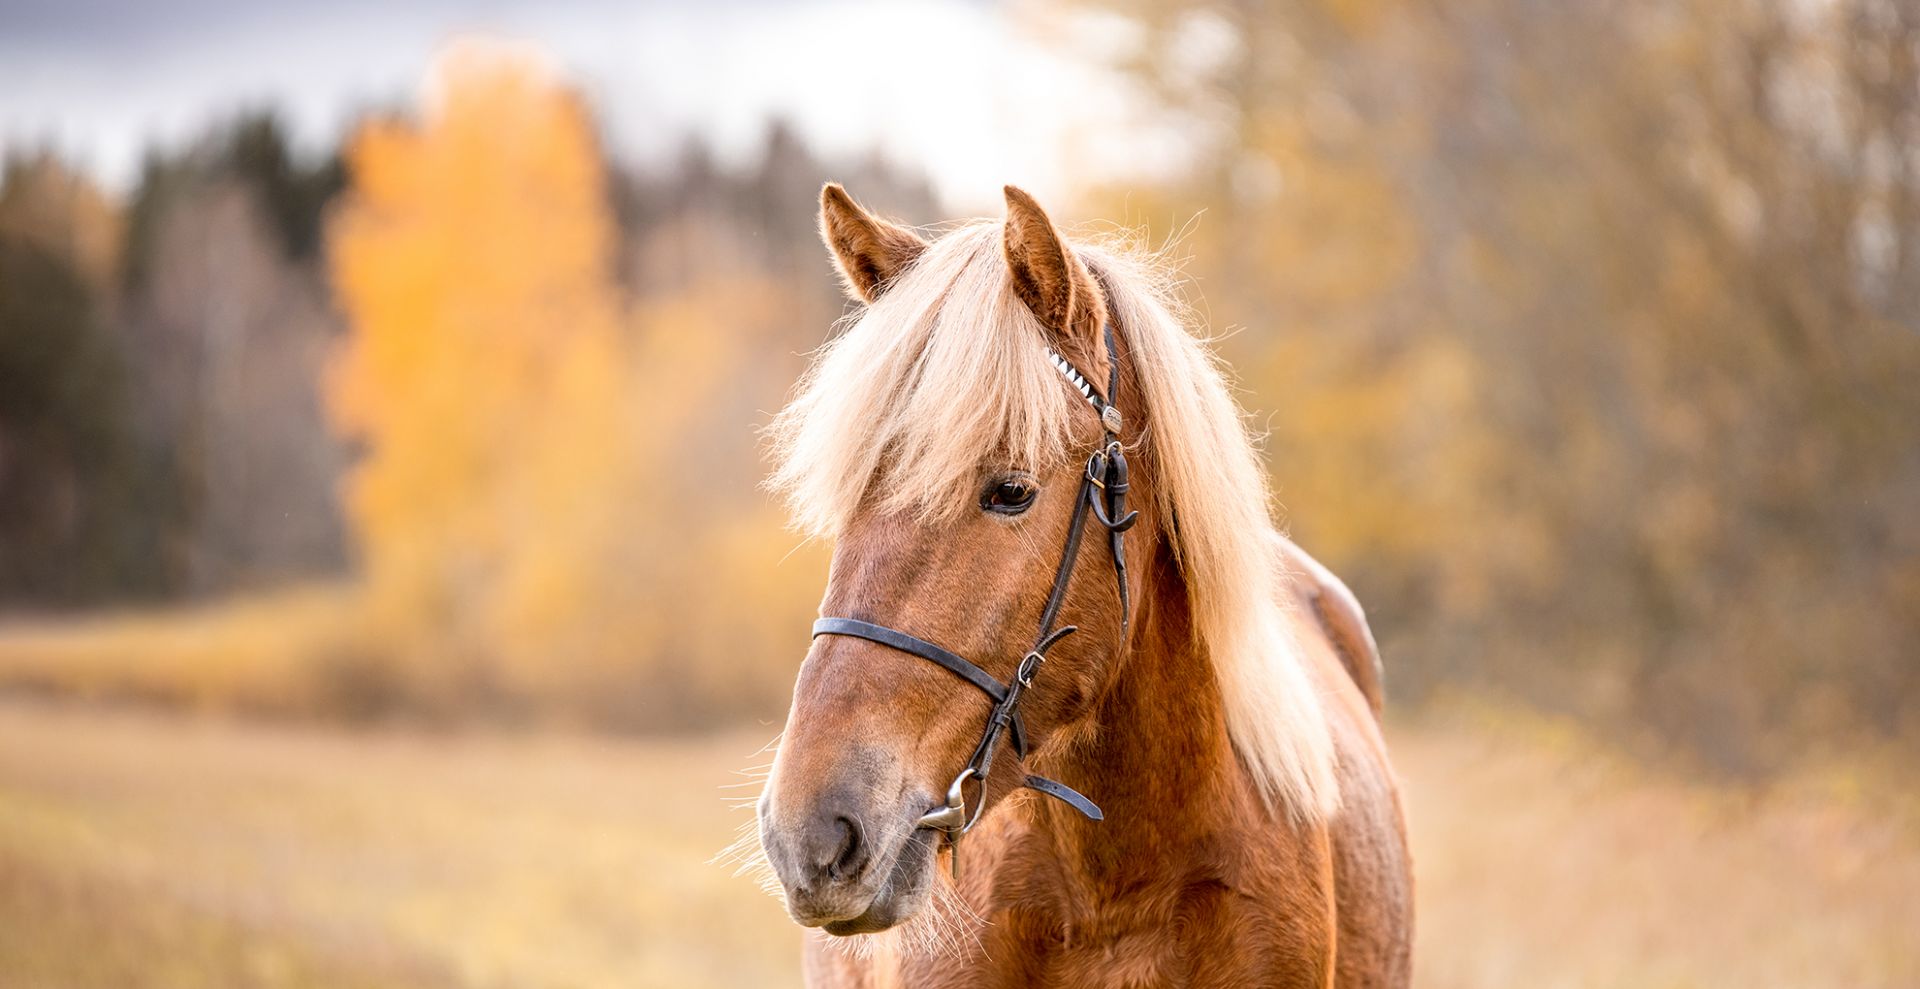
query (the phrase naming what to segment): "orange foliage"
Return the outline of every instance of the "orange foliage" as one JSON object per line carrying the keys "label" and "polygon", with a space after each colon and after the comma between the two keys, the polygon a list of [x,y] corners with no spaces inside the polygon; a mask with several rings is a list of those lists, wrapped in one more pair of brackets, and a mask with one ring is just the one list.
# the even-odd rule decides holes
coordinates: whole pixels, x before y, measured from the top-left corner
{"label": "orange foliage", "polygon": [[345,499],[378,634],[402,689],[437,704],[492,700],[599,720],[656,726],[693,723],[723,712],[773,713],[818,581],[813,556],[781,569],[793,542],[757,493],[753,406],[741,407],[740,383],[758,381],[770,351],[751,342],[791,318],[790,291],[760,273],[710,270],[675,289],[630,302],[613,277],[618,234],[610,214],[606,171],[584,103],[536,59],[516,50],[468,43],[453,50],[436,69],[425,119],[370,124],[350,147],[351,189],[329,228],[335,289],[353,327],[327,381],[335,424],[364,447]]}
{"label": "orange foliage", "polygon": [[605,176],[587,112],[580,102],[533,58],[502,48],[466,45],[444,57],[433,80],[435,97],[424,122],[385,121],[366,126],[349,151],[355,189],[331,225],[331,259],[336,288],[354,329],[328,380],[330,406],[340,427],[366,443],[366,457],[348,480],[347,503],[375,603],[417,651],[486,657],[509,683],[538,681],[542,663],[607,653],[603,643],[582,641],[582,610],[593,607],[604,532],[615,520],[625,431],[619,312],[609,272],[613,233],[604,205]]}
{"label": "orange foliage", "polygon": [[1398,701],[1468,685],[1577,712],[1734,773],[1772,772],[1812,742],[1860,735],[1920,739],[1912,534],[1920,362],[1920,171],[1881,167],[1920,141],[1914,50],[1920,23],[1872,0],[1841,0],[1812,9],[1730,0],[1608,5],[1324,0],[1266,6],[1113,0],[1098,5],[1142,25],[1139,57],[1122,61],[1167,126],[1200,136],[1189,171],[1097,194],[1092,212],[1137,220],[1178,241],[1213,326],[1229,333],[1223,346],[1269,428],[1272,471],[1298,538],[1355,586],[1373,614]]}

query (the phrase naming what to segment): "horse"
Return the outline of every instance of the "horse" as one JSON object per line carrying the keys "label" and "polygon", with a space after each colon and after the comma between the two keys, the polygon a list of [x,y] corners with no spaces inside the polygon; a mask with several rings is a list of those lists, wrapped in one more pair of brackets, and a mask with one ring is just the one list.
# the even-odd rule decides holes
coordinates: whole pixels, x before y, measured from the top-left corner
{"label": "horse", "polygon": [[1381,731],[1381,660],[1358,601],[1339,579],[1274,529],[1266,475],[1225,376],[1160,257],[1131,240],[1065,237],[1031,196],[1008,185],[1005,221],[969,221],[932,235],[870,213],[833,183],[821,192],[820,230],[854,307],[769,427],[774,463],[768,486],[784,495],[797,527],[833,544],[822,609],[755,814],[761,851],[794,922],[820,931],[802,949],[809,986],[1406,986],[1410,976],[1413,883],[1402,808]]}

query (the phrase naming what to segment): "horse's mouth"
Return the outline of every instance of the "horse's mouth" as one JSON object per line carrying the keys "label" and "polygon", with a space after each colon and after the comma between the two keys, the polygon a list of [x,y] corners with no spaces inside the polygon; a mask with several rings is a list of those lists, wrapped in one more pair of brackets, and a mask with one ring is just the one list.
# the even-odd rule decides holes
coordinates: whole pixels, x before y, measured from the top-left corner
{"label": "horse's mouth", "polygon": [[844,937],[882,932],[898,923],[898,918],[891,916],[888,911],[880,910],[877,905],[856,918],[828,923],[820,928],[833,936]]}
{"label": "horse's mouth", "polygon": [[881,932],[908,920],[926,906],[932,885],[936,878],[933,874],[935,845],[933,833],[922,829],[912,833],[903,845],[886,877],[863,912],[855,917],[829,921],[818,926],[828,934],[843,937]]}

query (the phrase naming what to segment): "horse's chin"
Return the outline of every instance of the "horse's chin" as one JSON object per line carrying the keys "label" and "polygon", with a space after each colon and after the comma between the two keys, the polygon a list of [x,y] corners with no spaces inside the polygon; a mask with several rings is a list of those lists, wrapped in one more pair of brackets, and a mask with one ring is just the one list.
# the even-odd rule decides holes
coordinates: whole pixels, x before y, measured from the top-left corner
{"label": "horse's chin", "polygon": [[820,926],[828,934],[840,937],[879,933],[912,919],[928,906],[937,877],[934,873],[935,857],[931,832],[917,830],[907,839],[883,883],[864,912],[855,917],[826,923]]}

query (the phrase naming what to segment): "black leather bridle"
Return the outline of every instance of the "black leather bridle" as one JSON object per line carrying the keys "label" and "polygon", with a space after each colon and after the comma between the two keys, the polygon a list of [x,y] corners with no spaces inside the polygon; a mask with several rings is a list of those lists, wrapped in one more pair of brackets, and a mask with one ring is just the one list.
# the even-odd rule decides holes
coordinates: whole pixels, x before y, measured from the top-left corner
{"label": "black leather bridle", "polygon": [[[1135,523],[1138,513],[1125,510],[1129,468],[1118,437],[1124,421],[1112,402],[1120,380],[1112,329],[1103,326],[1102,334],[1110,365],[1108,386],[1103,396],[1066,358],[1049,348],[1049,360],[1095,409],[1105,432],[1100,446],[1089,457],[1083,471],[1062,555],[1041,618],[1037,640],[1021,659],[1012,682],[1003,683],[976,664],[938,645],[883,625],[842,617],[823,617],[813,625],[812,636],[841,635],[864,639],[934,662],[981,690],[994,704],[978,745],[947,791],[945,803],[922,815],[916,825],[944,832],[953,851],[953,871],[958,874],[958,841],[977,821],[985,804],[985,786],[1002,735],[1008,737],[1017,757],[1024,759],[1029,748],[1018,706],[1046,660],[1047,650],[1078,629],[1073,625],[1056,626],[1076,562],[1089,514],[1107,530],[1118,584],[1121,610],[1121,642],[1126,640],[1130,610],[1123,533]],[[1025,775],[1019,784],[1063,801],[1093,821],[1103,819],[1102,811],[1092,801],[1062,783],[1035,775]],[[970,780],[978,787],[979,798],[969,814],[965,787]]]}

